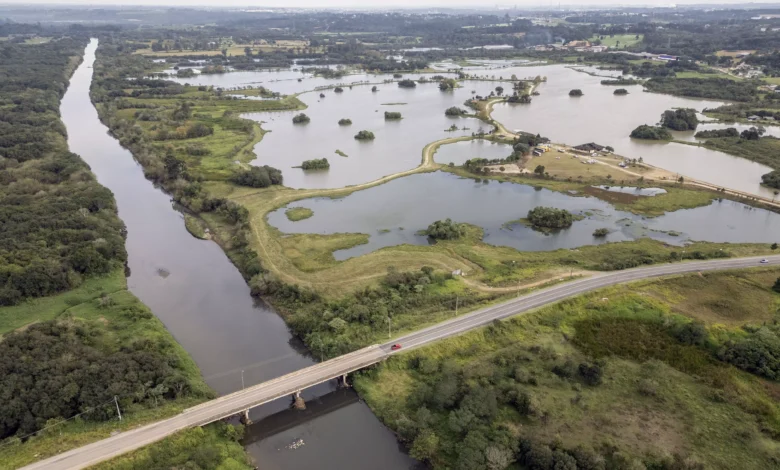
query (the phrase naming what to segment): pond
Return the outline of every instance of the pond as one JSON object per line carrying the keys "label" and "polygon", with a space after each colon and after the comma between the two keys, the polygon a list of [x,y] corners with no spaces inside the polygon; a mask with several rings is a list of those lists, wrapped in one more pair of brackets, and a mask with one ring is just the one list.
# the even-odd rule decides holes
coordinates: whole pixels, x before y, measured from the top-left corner
{"label": "pond", "polygon": [[[474,118],[444,116],[445,110],[453,106],[464,107],[463,103],[475,94],[486,95],[500,85],[511,91],[510,84],[490,81],[466,81],[462,87],[451,91],[442,92],[436,83],[422,83],[413,88],[401,88],[395,83],[379,85],[375,93],[370,86],[356,86],[337,93],[333,90],[324,91],[325,98],[320,98],[320,92],[309,92],[299,96],[309,107],[303,111],[312,120],[305,124],[292,124],[292,117],[301,111],[252,113],[243,116],[263,123],[263,128],[270,131],[254,149],[257,156],[252,165],[268,165],[282,170],[285,186],[296,188],[335,188],[369,182],[385,176],[417,167],[422,159],[422,150],[428,143],[441,139],[469,135],[481,129],[490,131],[491,127]],[[331,166],[328,170],[306,171],[297,168],[303,161],[317,158],[327,158]],[[360,129],[374,132],[375,139],[371,141],[359,141],[353,137]],[[384,112],[400,112],[403,119],[386,121]],[[339,125],[338,121],[343,118],[351,119],[352,125]],[[457,131],[447,131],[453,124],[457,127]]]}
{"label": "pond", "polygon": [[[591,142],[614,147],[616,153],[629,158],[643,158],[645,162],[680,174],[724,187],[771,197],[772,191],[760,186],[761,176],[772,170],[766,166],[709,149],[682,144],[636,140],[628,136],[637,125],[657,123],[663,111],[680,107],[687,107],[699,110],[716,107],[723,103],[715,101],[685,98],[645,92],[641,86],[623,86],[630,91],[628,95],[618,96],[612,94],[617,87],[601,85],[602,77],[594,77],[557,64],[553,66],[518,68],[518,76],[535,75],[547,76],[547,82],[539,85],[540,96],[535,96],[531,105],[501,104],[495,106],[493,117],[511,130],[517,129],[540,134],[554,141],[574,145]],[[568,96],[568,91],[576,88],[581,89],[585,95],[575,98]],[[502,74],[511,73],[502,69]]]}
{"label": "pond", "polygon": [[[699,208],[675,211],[652,219],[617,210],[607,202],[591,197],[578,197],[526,185],[484,180],[480,183],[444,172],[436,172],[408,176],[337,199],[317,198],[294,202],[290,206],[307,207],[315,212],[311,218],[296,222],[288,221],[283,208],[269,214],[268,222],[285,233],[304,233],[329,234],[341,232],[370,234],[369,243],[333,253],[340,260],[371,252],[383,247],[405,244],[425,245],[430,241],[418,232],[436,220],[448,218],[482,227],[485,232],[484,241],[493,245],[510,246],[522,251],[545,251],[648,237],[677,245],[692,241],[733,242],[776,242],[780,231],[780,215],[727,200]],[[545,234],[519,223],[506,223],[525,217],[529,210],[539,206],[549,206],[564,209],[583,217],[567,229],[551,234]],[[604,238],[594,238],[592,234],[597,228],[609,228],[610,234]],[[666,232],[678,232],[678,237]]]}

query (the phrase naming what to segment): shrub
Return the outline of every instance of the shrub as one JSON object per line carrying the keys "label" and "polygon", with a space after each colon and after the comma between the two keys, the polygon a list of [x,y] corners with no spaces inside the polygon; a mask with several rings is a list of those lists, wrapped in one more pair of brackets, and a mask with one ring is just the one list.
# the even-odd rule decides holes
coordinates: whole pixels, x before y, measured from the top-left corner
{"label": "shrub", "polygon": [[413,80],[409,79],[403,79],[398,82],[398,86],[402,88],[415,88],[416,84]]}
{"label": "shrub", "polygon": [[354,137],[355,139],[360,140],[373,140],[375,137],[373,133],[373,132],[365,130],[360,130]]}
{"label": "shrub", "polygon": [[601,238],[606,237],[609,233],[609,229],[605,228],[599,228],[594,231],[593,234],[594,237]]}
{"label": "shrub", "polygon": [[535,227],[550,228],[563,228],[570,227],[573,223],[574,218],[571,213],[564,209],[560,209],[540,206],[529,211],[527,217],[530,223]]}
{"label": "shrub", "polygon": [[304,113],[300,113],[292,118],[292,122],[295,124],[303,123],[307,123],[310,122],[310,118],[305,114]]}
{"label": "shrub", "polygon": [[613,94],[616,95],[626,95],[629,93],[628,90],[627,90],[623,88],[619,88],[619,89],[614,90]]}
{"label": "shrub", "polygon": [[305,170],[320,169],[329,169],[330,165],[326,157],[319,159],[315,159],[303,161],[300,167]]}
{"label": "shrub", "polygon": [[464,227],[460,224],[454,222],[448,218],[443,221],[440,220],[433,223],[426,229],[425,234],[433,239],[437,239],[450,240],[460,238],[465,232]]}
{"label": "shrub", "polygon": [[233,175],[229,180],[233,183],[244,186],[259,188],[267,187],[271,185],[281,185],[283,182],[281,171],[275,168],[266,165],[261,167],[254,166],[247,170],[243,170]]}
{"label": "shrub", "polygon": [[453,106],[445,110],[445,115],[448,116],[460,116],[468,113],[467,112],[467,111],[463,109],[456,106]]}
{"label": "shrub", "polygon": [[342,93],[344,91],[342,87],[335,87],[334,90],[335,93]]}
{"label": "shrub", "polygon": [[399,112],[392,112],[386,111],[385,110],[384,115],[385,120],[398,120],[402,119],[402,114]]}
{"label": "shrub", "polygon": [[672,140],[672,136],[670,132],[664,128],[655,126],[640,125],[631,132],[630,137],[639,139],[654,140]]}
{"label": "shrub", "polygon": [[343,118],[338,121],[338,124],[342,126],[347,125],[351,125],[352,123],[351,119],[345,118]]}
{"label": "shrub", "polygon": [[581,89],[573,89],[569,92],[569,96],[576,97],[583,96],[583,93]]}

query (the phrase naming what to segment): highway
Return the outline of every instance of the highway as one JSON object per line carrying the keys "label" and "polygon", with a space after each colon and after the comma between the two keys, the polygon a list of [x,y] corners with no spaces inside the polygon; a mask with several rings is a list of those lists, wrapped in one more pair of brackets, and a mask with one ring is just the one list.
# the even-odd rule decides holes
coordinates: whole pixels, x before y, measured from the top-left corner
{"label": "highway", "polygon": [[[612,285],[656,277],[693,272],[780,265],[780,255],[766,257],[768,264],[760,264],[761,257],[737,258],[667,264],[599,274],[542,289],[505,302],[484,308],[395,339],[385,344],[372,346],[311,366],[188,409],[173,417],[128,431],[29,465],[23,469],[71,470],[84,468],[155,442],[183,429],[207,424],[304,389],[379,362],[392,355],[466,332],[494,321],[512,316],[580,294]],[[391,347],[397,343],[403,345],[399,351],[392,351]]]}

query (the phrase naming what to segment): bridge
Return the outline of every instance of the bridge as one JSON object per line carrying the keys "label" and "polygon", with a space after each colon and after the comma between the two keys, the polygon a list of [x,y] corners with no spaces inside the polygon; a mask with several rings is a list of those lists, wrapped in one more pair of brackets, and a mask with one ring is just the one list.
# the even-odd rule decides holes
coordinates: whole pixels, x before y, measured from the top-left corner
{"label": "bridge", "polygon": [[[655,277],[695,272],[775,265],[780,265],[780,255],[766,257],[766,264],[760,262],[762,258],[756,257],[687,262],[631,269],[617,272],[603,273],[546,288],[502,303],[484,308],[398,338],[385,344],[370,346],[215,399],[185,410],[176,416],[115,435],[110,437],[32,464],[23,469],[71,470],[84,468],[153,443],[184,429],[204,425],[239,414],[244,415],[253,408],[285,396],[299,397],[300,390],[337,378],[346,379],[347,374],[382,361],[393,354],[420,347],[438,340],[458,335],[475,328],[586,292],[617,284]],[[394,343],[402,344],[402,350],[394,352],[391,348]]]}

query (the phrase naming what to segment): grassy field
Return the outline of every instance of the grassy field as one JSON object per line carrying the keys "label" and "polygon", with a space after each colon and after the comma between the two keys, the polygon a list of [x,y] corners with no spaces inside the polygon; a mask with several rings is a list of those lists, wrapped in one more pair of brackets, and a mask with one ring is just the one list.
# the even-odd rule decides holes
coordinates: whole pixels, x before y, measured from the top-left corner
{"label": "grassy field", "polygon": [[611,48],[622,48],[625,46],[631,46],[640,43],[643,39],[643,35],[625,34],[619,34],[617,35],[603,35],[603,39],[601,39],[601,35],[597,35],[590,38],[589,41],[592,42],[600,39],[601,42],[601,45],[607,46]]}
{"label": "grassy field", "polygon": [[88,280],[80,287],[59,295],[28,301],[17,306],[0,308],[0,333],[7,333],[36,322],[55,320],[88,324],[99,327],[103,332],[100,344],[112,344],[116,349],[142,338],[148,339],[162,352],[176,357],[178,370],[186,376],[193,388],[191,396],[164,403],[157,407],[152,408],[135,404],[124,410],[123,421],[91,422],[88,418],[69,421],[29,439],[23,443],[8,441],[0,443],[0,468],[17,468],[37,460],[107,437],[114,431],[130,429],[140,424],[151,422],[170,416],[211,396],[211,392],[203,381],[196,365],[185,350],[178,344],[160,321],[127,289],[123,270],[117,270],[105,277]]}
{"label": "grassy field", "polygon": [[727,153],[754,161],[768,166],[774,169],[780,169],[780,139],[769,137],[764,137],[758,140],[743,140],[739,138],[715,138],[707,139],[703,145],[709,148]]}
{"label": "grassy field", "polygon": [[735,81],[740,81],[744,78],[724,73],[719,72],[713,73],[706,73],[691,71],[686,71],[684,72],[676,72],[675,76],[678,78],[701,78],[705,79],[712,78],[724,78]]}
{"label": "grassy field", "polygon": [[[610,288],[576,298],[390,359],[373,369],[356,375],[355,386],[375,413],[410,445],[412,454],[429,461],[434,468],[449,468],[456,462],[464,469],[486,468],[485,461],[503,454],[510,463],[518,454],[526,455],[518,440],[576,456],[578,463],[585,453],[606,461],[608,468],[643,468],[674,460],[697,462],[710,469],[760,469],[773,467],[780,456],[780,442],[772,437],[780,427],[780,407],[775,399],[780,388],[776,383],[747,373],[717,360],[706,347],[680,342],[673,333],[692,319],[703,321],[711,345],[744,336],[740,326],[777,319],[780,296],[769,289],[780,271],[773,269],[691,275]],[[747,300],[736,316],[729,307],[712,300],[723,298],[723,285],[737,301]],[[584,374],[577,364],[598,368],[598,380]]]}

